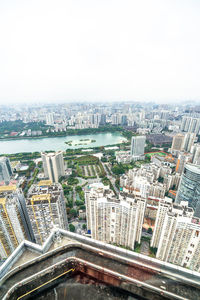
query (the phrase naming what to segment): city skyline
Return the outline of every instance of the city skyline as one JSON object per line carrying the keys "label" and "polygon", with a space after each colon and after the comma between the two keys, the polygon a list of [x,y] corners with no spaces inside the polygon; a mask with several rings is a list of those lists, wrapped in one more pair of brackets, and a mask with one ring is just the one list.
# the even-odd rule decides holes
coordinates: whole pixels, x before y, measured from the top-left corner
{"label": "city skyline", "polygon": [[[200,174],[200,106],[140,104],[121,103],[117,104],[73,103],[71,104],[19,106],[1,106],[0,125],[1,151],[0,180],[0,259],[2,274],[6,274],[13,263],[14,255],[19,260],[20,271],[23,258],[29,265],[29,260],[36,257],[35,251],[46,248],[45,253],[53,250],[55,254],[63,247],[69,248],[69,239],[64,237],[71,235],[72,239],[82,239],[83,245],[88,242],[102,243],[106,247],[111,245],[120,253],[126,253],[130,264],[130,254],[137,257],[139,267],[143,266],[140,261],[149,260],[161,266],[167,264],[168,268],[180,268],[185,273],[194,272],[200,277],[200,192],[198,183]],[[171,286],[163,279],[159,291],[169,293]],[[27,243],[29,248],[36,249],[20,254],[21,250]],[[100,258],[103,253],[97,249],[97,254]],[[148,262],[148,271],[153,268]],[[192,273],[190,280],[195,278]]]}
{"label": "city skyline", "polygon": [[200,87],[199,83],[200,71],[200,2],[196,0],[100,0],[28,0],[1,0],[0,5],[0,217],[0,299],[66,299],[104,299],[200,299]]}

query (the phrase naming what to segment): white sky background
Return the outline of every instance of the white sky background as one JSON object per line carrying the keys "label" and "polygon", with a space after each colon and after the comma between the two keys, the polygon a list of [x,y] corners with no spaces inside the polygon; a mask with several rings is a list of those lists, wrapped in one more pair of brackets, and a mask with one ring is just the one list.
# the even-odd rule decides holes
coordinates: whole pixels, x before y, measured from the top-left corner
{"label": "white sky background", "polygon": [[0,104],[12,102],[48,102],[80,100],[97,101],[131,100],[142,101],[173,102],[185,100],[195,100],[200,102],[200,0],[81,0],[0,0]]}

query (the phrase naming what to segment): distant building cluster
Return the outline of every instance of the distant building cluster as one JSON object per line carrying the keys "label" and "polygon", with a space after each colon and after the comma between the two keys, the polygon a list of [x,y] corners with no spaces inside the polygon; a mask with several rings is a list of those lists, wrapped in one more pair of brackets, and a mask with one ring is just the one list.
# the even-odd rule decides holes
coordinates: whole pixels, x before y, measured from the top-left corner
{"label": "distant building cluster", "polygon": [[[13,138],[38,136],[63,132],[67,130],[75,130],[91,128],[95,129],[104,126],[119,130],[125,130],[131,144],[113,145],[104,148],[97,154],[97,148],[84,149],[83,154],[87,155],[87,160],[83,160],[84,168],[76,162],[81,161],[82,152],[66,158],[70,167],[66,169],[62,151],[53,152],[41,152],[41,158],[36,156],[37,161],[27,161],[23,158],[16,161],[10,160],[6,155],[0,157],[0,260],[6,259],[23,240],[27,239],[41,245],[45,243],[50,233],[54,227],[68,229],[68,221],[66,211],[66,205],[70,204],[67,210],[77,228],[73,224],[69,224],[72,230],[82,234],[86,234],[97,240],[134,250],[147,238],[150,244],[149,251],[153,251],[156,258],[166,262],[185,267],[200,272],[200,110],[195,110],[184,105],[179,107],[166,105],[118,103],[112,104],[72,103],[67,105],[61,104],[54,106],[36,106],[31,109],[26,107],[8,110],[3,107],[1,112],[0,123],[4,129],[0,133],[0,139],[9,136]],[[96,169],[90,162],[91,157],[86,153],[94,151],[100,160]],[[87,220],[87,233],[76,225],[75,220],[79,222],[78,218]],[[16,128],[7,130],[8,121],[16,122]],[[35,164],[41,164],[39,168],[31,167]],[[74,209],[80,203],[80,210]],[[69,180],[65,181],[66,176],[70,176]],[[23,175],[18,179],[18,173]]]}
{"label": "distant building cluster", "polygon": [[[129,170],[127,174],[120,177],[120,185],[126,193],[130,193],[136,195],[140,192],[143,197],[150,196],[154,196],[160,198],[165,198],[165,193],[169,191],[173,186],[178,187],[180,179],[180,174],[172,174],[172,170],[170,166],[166,166],[163,162],[160,167],[157,163],[151,163],[146,165],[142,165],[141,168],[134,168]],[[162,181],[163,182],[159,182],[159,180]]]}
{"label": "distant building cluster", "polygon": [[146,137],[145,136],[137,135],[138,136],[133,136],[131,140],[131,147],[130,151],[119,151],[115,153],[117,162],[126,164],[132,162],[132,161],[143,160],[145,159],[144,153]]}

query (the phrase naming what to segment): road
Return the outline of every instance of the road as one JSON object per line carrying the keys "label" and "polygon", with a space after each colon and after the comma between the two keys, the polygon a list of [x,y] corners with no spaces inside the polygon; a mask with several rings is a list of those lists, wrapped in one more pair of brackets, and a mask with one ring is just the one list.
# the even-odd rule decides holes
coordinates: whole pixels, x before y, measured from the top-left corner
{"label": "road", "polygon": [[148,256],[149,254],[149,242],[144,240],[141,240],[141,246],[140,253]]}
{"label": "road", "polygon": [[75,191],[76,186],[73,186],[73,192],[72,190],[73,195],[72,199],[73,197],[73,208],[77,209],[76,208],[76,202],[75,204],[76,200],[76,189]]}
{"label": "road", "polygon": [[[119,191],[115,185],[115,180],[117,179],[114,177],[114,174],[112,172],[109,166],[109,164],[108,163],[102,163],[103,166],[106,173],[106,174],[108,178],[112,184],[115,191],[117,195],[119,194]],[[109,168],[110,171],[110,173],[107,171],[107,168],[104,166],[107,165],[108,168]],[[110,173],[113,174],[113,175],[110,175]]]}

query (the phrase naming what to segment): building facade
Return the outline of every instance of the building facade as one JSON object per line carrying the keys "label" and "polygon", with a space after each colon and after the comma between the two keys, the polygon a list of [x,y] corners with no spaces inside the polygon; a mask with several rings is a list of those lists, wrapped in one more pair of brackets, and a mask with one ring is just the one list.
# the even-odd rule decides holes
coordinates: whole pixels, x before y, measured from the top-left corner
{"label": "building facade", "polygon": [[185,135],[183,134],[176,134],[173,138],[172,145],[171,150],[172,148],[172,153],[176,152],[177,151],[182,151],[184,148],[184,143]]}
{"label": "building facade", "polygon": [[120,194],[118,200],[115,196],[111,190],[107,187],[105,187],[101,184],[93,184],[86,192],[86,205],[87,227],[91,233],[91,237],[98,240],[108,243],[112,243],[118,245],[122,245],[132,249],[134,249],[135,242],[140,243],[146,201],[142,198],[136,198],[129,195],[124,194]]}
{"label": "building facade", "polygon": [[200,129],[200,118],[197,118],[185,116],[182,118],[181,129],[182,131],[186,132],[190,132],[198,134]]}
{"label": "building facade", "polygon": [[57,226],[62,229],[67,229],[68,227],[67,217],[65,204],[65,200],[62,188],[62,185],[53,183],[49,180],[39,181],[38,185],[32,185],[28,192],[26,201],[26,205],[28,213],[31,223],[35,239],[37,244],[43,244],[48,237],[53,227]]}
{"label": "building facade", "polygon": [[46,125],[48,125],[53,126],[54,124],[54,113],[47,113],[46,116]]}
{"label": "building facade", "polygon": [[41,155],[42,158],[44,171],[45,177],[49,178],[52,182],[54,182],[58,183],[58,181],[60,177],[65,175],[65,173],[63,155],[62,151],[57,151],[59,152],[51,153],[46,153],[42,152]]}
{"label": "building facade", "polygon": [[165,215],[160,236],[160,240],[156,242],[156,239],[154,239],[155,244],[159,246],[158,247],[156,258],[171,263],[188,268],[195,271],[200,271],[200,220],[191,216],[193,212],[190,208],[188,212],[186,207],[181,209],[179,205],[174,209],[170,209]]}
{"label": "building facade", "polygon": [[23,240],[27,239],[34,242],[32,229],[31,226],[26,209],[25,205],[25,200],[23,194],[21,190],[16,188],[16,186],[1,186],[0,189],[0,258],[3,259],[7,258]]}
{"label": "building facade", "polygon": [[193,147],[193,152],[192,150],[193,155],[192,162],[197,165],[200,165],[200,144],[195,144]]}
{"label": "building facade", "polygon": [[187,201],[189,206],[193,208],[194,210],[194,216],[199,217],[200,217],[200,166],[191,164],[186,164],[183,171],[180,182],[176,198],[176,203],[179,203],[178,204],[182,201]]}
{"label": "building facade", "polygon": [[5,157],[0,157],[0,181],[2,181],[6,184],[9,184],[11,177],[13,174],[9,158]]}
{"label": "building facade", "polygon": [[133,160],[137,160],[144,159],[144,150],[145,146],[146,138],[145,136],[133,136],[131,142],[131,154],[133,158]]}

